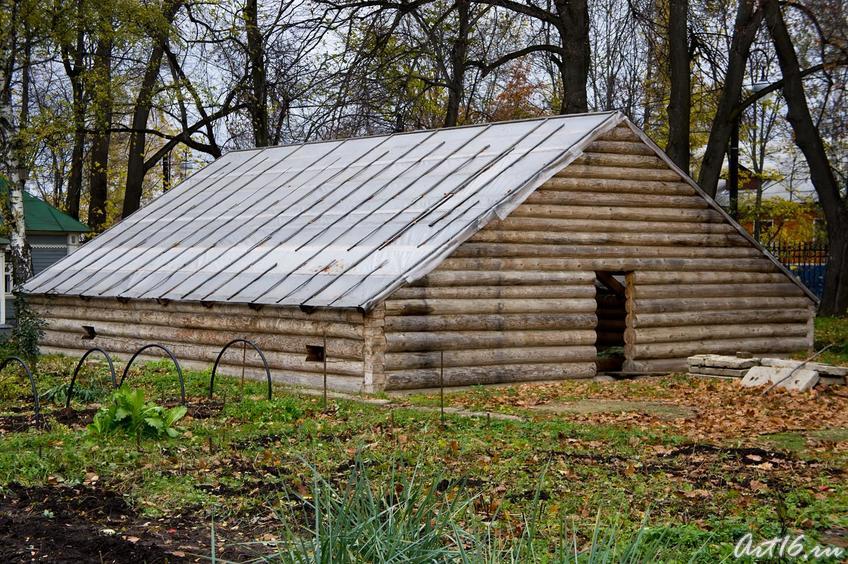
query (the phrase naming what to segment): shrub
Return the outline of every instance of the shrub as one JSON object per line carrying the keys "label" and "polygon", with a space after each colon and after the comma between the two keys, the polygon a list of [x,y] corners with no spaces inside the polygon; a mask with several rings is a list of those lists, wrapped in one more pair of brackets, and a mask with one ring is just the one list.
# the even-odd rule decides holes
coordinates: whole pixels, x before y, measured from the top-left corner
{"label": "shrub", "polygon": [[28,304],[23,294],[15,293],[14,301],[16,324],[7,338],[0,346],[0,351],[3,357],[14,355],[21,356],[32,362],[37,359],[39,353],[38,342],[44,335],[44,328],[47,324]]}
{"label": "shrub", "polygon": [[179,435],[174,426],[178,420],[185,416],[187,410],[185,406],[178,406],[168,409],[152,403],[145,402],[143,391],[122,388],[114,392],[108,405],[103,407],[95,416],[93,421],[88,427],[89,433],[95,436],[104,436],[122,432],[135,437],[139,445],[142,438],[160,438],[165,436],[173,438]]}

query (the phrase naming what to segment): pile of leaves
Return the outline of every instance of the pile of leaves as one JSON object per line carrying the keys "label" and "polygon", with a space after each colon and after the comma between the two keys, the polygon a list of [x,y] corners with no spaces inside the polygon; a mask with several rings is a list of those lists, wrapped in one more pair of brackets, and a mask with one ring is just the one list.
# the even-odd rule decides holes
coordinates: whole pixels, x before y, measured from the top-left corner
{"label": "pile of leaves", "polygon": [[98,411],[88,429],[90,434],[101,437],[118,433],[123,433],[135,437],[138,442],[145,438],[177,437],[179,433],[174,425],[187,414],[187,408],[182,405],[170,408],[165,408],[154,403],[146,402],[142,390],[136,389],[120,388],[113,394],[109,403]]}
{"label": "pile of leaves", "polygon": [[623,381],[601,384],[589,381],[566,381],[554,384],[517,386],[508,390],[481,390],[451,396],[449,402],[454,406],[481,411],[530,410],[547,404],[572,402],[577,398],[587,401],[594,400],[612,400],[645,401],[683,407],[691,410],[695,416],[668,420],[637,410],[558,414],[559,418],[594,424],[616,424],[657,430],[664,429],[697,441],[719,441],[780,432],[848,427],[848,392],[840,386],[802,393],[774,389],[766,395],[741,388],[736,381],[713,380],[681,376],[672,378]]}

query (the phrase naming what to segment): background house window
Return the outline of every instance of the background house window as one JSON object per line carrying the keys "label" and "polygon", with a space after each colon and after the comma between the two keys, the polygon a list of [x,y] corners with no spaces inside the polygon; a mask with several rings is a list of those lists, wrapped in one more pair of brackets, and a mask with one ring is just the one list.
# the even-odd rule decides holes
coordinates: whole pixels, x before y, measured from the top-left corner
{"label": "background house window", "polygon": [[79,247],[80,239],[80,235],[75,233],[71,234],[68,234],[67,241],[67,254],[69,254],[75,250]]}

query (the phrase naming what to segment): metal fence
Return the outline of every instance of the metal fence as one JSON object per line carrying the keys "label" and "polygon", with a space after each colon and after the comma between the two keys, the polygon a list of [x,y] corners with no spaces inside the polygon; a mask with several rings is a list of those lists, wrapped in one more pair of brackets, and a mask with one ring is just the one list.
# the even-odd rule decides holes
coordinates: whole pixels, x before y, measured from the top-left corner
{"label": "metal fence", "polygon": [[823,297],[824,283],[828,260],[828,246],[818,243],[807,243],[787,244],[777,243],[766,248],[797,276],[807,287],[819,297]]}

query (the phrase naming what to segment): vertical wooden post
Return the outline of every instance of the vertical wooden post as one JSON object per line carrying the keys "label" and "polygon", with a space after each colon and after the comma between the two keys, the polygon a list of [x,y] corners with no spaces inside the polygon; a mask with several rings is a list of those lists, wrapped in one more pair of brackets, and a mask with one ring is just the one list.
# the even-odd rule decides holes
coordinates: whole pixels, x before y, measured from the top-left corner
{"label": "vertical wooden post", "polygon": [[445,422],[444,401],[444,352],[440,350],[440,375],[439,379],[440,389],[440,415],[441,423],[444,427]]}
{"label": "vertical wooden post", "polygon": [[625,358],[622,369],[626,371],[633,369],[633,364],[635,360],[636,328],[635,327],[635,272],[627,272],[625,276],[625,308],[626,312],[625,321],[624,344],[624,354]]}
{"label": "vertical wooden post", "polygon": [[246,343],[242,341],[243,349],[243,354],[242,363],[240,389],[240,399],[244,398],[245,375],[246,363]]}
{"label": "vertical wooden post", "polygon": [[326,330],[324,330],[322,334],[323,336],[323,408],[326,412],[327,406],[327,358],[328,354],[327,347]]}

